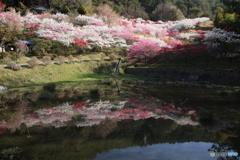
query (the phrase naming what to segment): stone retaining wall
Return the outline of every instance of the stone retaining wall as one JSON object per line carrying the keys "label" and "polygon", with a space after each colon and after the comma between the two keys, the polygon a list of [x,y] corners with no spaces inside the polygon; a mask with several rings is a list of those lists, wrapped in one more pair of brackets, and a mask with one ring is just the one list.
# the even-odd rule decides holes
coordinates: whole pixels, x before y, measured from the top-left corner
{"label": "stone retaining wall", "polygon": [[142,76],[159,78],[168,80],[173,81],[206,81],[216,83],[240,83],[240,72],[234,71],[213,71],[193,70],[177,70],[165,69],[145,68],[128,68],[123,71],[127,74],[130,74]]}

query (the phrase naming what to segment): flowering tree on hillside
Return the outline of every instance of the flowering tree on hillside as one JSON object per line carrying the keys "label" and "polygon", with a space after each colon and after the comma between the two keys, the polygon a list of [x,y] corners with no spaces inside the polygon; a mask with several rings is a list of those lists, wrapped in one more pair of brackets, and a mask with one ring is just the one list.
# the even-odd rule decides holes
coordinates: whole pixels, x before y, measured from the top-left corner
{"label": "flowering tree on hillside", "polygon": [[79,28],[74,27],[72,23],[65,22],[63,21],[59,23],[53,19],[49,19],[47,18],[42,20],[40,25],[38,31],[34,32],[40,37],[45,37],[43,38],[54,40],[66,46],[70,46],[73,42],[73,39],[78,37],[79,35],[80,37],[80,32]]}
{"label": "flowering tree on hillside", "polygon": [[109,5],[106,4],[98,6],[97,10],[98,14],[105,23],[110,27],[114,26],[119,25],[119,16]]}
{"label": "flowering tree on hillside", "polygon": [[224,30],[215,28],[210,32],[206,33],[205,36],[204,41],[207,47],[207,49],[215,53],[217,53],[213,55],[218,58],[223,57],[228,58],[230,61],[230,66],[234,57],[239,56],[240,52],[239,53],[240,46],[239,48],[240,39],[240,35],[235,33],[236,32],[228,32]]}
{"label": "flowering tree on hillside", "polygon": [[153,40],[154,39],[144,38],[146,39],[142,39],[138,42],[131,46],[130,50],[127,54],[127,57],[130,57],[130,60],[128,61],[135,63],[133,62],[138,62],[144,60],[145,64],[146,63],[148,58],[152,58],[156,56],[161,49],[161,48],[158,42]]}
{"label": "flowering tree on hillside", "polygon": [[134,30],[133,30],[134,28],[130,25],[125,25],[127,26],[123,26],[116,28],[115,26],[114,30],[113,28],[111,34],[115,37],[120,37],[126,40],[127,44],[133,44],[133,43],[135,39],[136,38],[134,34]]}
{"label": "flowering tree on hillside", "polygon": [[5,4],[0,1],[0,12],[4,11],[4,9],[6,6],[6,4]]}
{"label": "flowering tree on hillside", "polygon": [[8,28],[8,30],[14,33],[21,33],[23,30],[23,25],[24,27],[23,21],[23,19],[20,15],[20,14],[15,11],[15,9],[11,8],[11,10],[7,12],[1,12],[0,15],[0,23],[4,25]]}

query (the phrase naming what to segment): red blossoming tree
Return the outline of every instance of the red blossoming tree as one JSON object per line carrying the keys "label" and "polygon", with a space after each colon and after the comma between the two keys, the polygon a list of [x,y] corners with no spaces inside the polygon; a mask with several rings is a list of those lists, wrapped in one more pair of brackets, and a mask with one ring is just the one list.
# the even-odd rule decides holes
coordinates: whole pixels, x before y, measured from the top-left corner
{"label": "red blossoming tree", "polygon": [[73,41],[77,46],[82,47],[83,47],[88,45],[88,42],[84,40],[78,39],[73,39]]}
{"label": "red blossoming tree", "polygon": [[0,12],[4,11],[4,9],[6,6],[6,4],[5,4],[0,1]]}

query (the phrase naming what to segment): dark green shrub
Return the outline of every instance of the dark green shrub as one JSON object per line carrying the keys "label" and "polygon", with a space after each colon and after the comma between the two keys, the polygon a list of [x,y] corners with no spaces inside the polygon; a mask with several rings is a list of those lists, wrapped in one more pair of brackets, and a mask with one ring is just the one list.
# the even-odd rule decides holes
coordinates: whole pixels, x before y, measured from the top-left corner
{"label": "dark green shrub", "polygon": [[62,10],[60,11],[65,14],[66,14],[70,12],[70,10],[68,6],[64,6]]}
{"label": "dark green shrub", "polygon": [[86,15],[88,12],[84,6],[82,5],[81,4],[77,10],[78,13],[82,15]]}
{"label": "dark green shrub", "polygon": [[193,18],[199,17],[199,16],[202,12],[201,8],[193,7],[194,8],[190,8],[189,11],[190,16]]}
{"label": "dark green shrub", "polygon": [[83,121],[85,117],[86,117],[88,116],[81,114],[77,114],[79,115],[73,115],[72,118],[73,120],[82,121]]}
{"label": "dark green shrub", "polygon": [[36,42],[36,45],[34,45],[33,50],[31,53],[33,55],[38,56],[42,56],[52,52],[53,48],[54,41],[49,40],[40,38],[35,38],[32,40],[35,44]]}
{"label": "dark green shrub", "polygon": [[237,20],[237,15],[234,13],[228,13],[228,11],[229,10],[225,9],[219,7],[218,6],[217,11],[214,21],[214,26],[218,28],[222,28],[222,29],[227,27],[234,26],[236,24]]}
{"label": "dark green shrub", "polygon": [[113,72],[114,69],[116,64],[113,62],[100,62],[98,63],[97,64],[97,68],[96,66],[93,70],[94,73],[108,73],[108,74]]}
{"label": "dark green shrub", "polygon": [[113,107],[109,109],[112,111],[117,111],[119,109],[117,107]]}

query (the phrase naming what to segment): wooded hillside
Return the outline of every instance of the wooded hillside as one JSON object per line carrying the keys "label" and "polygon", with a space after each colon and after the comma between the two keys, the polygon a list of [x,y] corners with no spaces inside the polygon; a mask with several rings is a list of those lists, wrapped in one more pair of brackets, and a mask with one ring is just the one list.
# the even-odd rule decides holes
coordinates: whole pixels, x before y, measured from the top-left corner
{"label": "wooded hillside", "polygon": [[85,7],[90,14],[95,13],[95,9],[101,4],[104,3],[110,5],[116,12],[122,16],[129,18],[136,18],[140,17],[144,19],[168,21],[166,20],[178,20],[186,18],[209,17],[213,18],[215,14],[214,12],[217,7],[222,6],[221,0],[146,0],[87,0],[2,0],[3,3],[7,4],[7,7],[20,7],[20,1],[28,8],[38,5],[45,5],[50,8],[55,12],[65,12],[66,10],[72,12],[76,12],[81,5]]}

